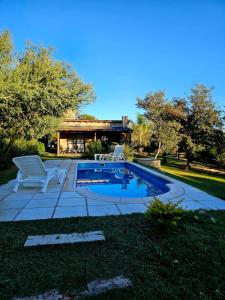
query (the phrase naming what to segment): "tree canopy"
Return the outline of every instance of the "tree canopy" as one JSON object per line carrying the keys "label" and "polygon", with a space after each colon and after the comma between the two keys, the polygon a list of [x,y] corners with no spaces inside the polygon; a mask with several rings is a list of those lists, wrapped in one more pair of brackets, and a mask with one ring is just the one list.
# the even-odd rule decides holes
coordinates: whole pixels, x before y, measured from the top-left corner
{"label": "tree canopy", "polygon": [[51,127],[55,127],[59,118],[63,117],[64,113],[70,109],[78,109],[82,104],[90,102],[95,98],[91,86],[83,82],[72,68],[63,62],[54,59],[52,49],[34,45],[28,42],[23,53],[14,53],[13,49],[12,38],[7,30],[0,35],[0,133],[12,141],[17,138],[23,138],[28,139],[41,137],[47,133]]}
{"label": "tree canopy", "polygon": [[133,146],[137,148],[138,151],[142,150],[143,147],[145,147],[150,144],[150,139],[152,134],[151,125],[147,122],[145,117],[139,113],[137,115],[137,122],[132,124],[132,130],[133,128],[132,137],[132,142]]}
{"label": "tree canopy", "polygon": [[179,106],[177,106],[173,103],[166,100],[164,91],[158,91],[156,92],[147,94],[144,99],[137,98],[137,107],[144,110],[144,115],[146,119],[151,124],[153,135],[152,135],[157,145],[157,151],[155,157],[156,159],[160,152],[166,153],[174,149],[177,145],[179,141],[180,136],[179,135],[180,123],[175,119],[184,116],[184,113]]}
{"label": "tree canopy", "polygon": [[225,157],[225,148],[221,146],[224,145],[223,119],[222,112],[217,109],[213,100],[212,93],[212,89],[207,87],[203,84],[195,84],[191,90],[190,95],[186,98],[175,97],[170,100],[166,100],[164,91],[159,91],[147,94],[144,99],[137,98],[137,107],[145,110],[143,115],[148,123],[152,125],[153,131],[153,138],[157,144],[156,159],[159,153],[164,154],[168,152],[172,152],[177,146],[186,152],[187,166],[188,168],[190,162],[194,159],[195,152],[201,150],[207,151],[215,149],[216,152],[220,161]]}
{"label": "tree canopy", "polygon": [[91,120],[96,120],[97,119],[94,115],[88,114],[81,114],[79,115],[80,119]]}

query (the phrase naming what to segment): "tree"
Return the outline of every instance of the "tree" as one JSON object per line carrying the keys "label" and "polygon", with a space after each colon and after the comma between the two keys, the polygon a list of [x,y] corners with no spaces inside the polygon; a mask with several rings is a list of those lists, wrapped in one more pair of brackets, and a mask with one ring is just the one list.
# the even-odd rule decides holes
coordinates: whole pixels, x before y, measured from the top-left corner
{"label": "tree", "polygon": [[154,93],[148,93],[144,99],[137,98],[137,107],[144,110],[144,115],[149,121],[152,126],[154,140],[156,141],[157,146],[157,150],[155,156],[156,160],[160,152],[165,154],[171,151],[176,147],[178,143],[180,138],[179,133],[180,127],[180,123],[175,118],[180,118],[184,115],[184,111],[182,110],[180,106],[176,106],[173,102],[166,101],[165,94],[163,91],[158,91]]}
{"label": "tree", "polygon": [[132,143],[139,151],[142,147],[146,147],[150,143],[150,139],[152,134],[151,127],[149,123],[143,115],[139,114],[137,116],[137,122],[132,125],[133,132],[132,133]]}
{"label": "tree", "polygon": [[225,133],[222,131],[224,130],[216,129],[215,128],[213,135],[214,139],[214,142],[210,150],[210,153],[215,160],[219,165],[220,167],[224,167],[225,165]]}
{"label": "tree", "polygon": [[183,138],[181,144],[186,153],[187,162],[186,169],[189,169],[190,163],[194,158],[195,151],[199,146],[207,148],[212,148],[216,141],[217,137],[217,130],[221,130],[223,123],[220,111],[216,109],[212,96],[212,88],[208,88],[203,84],[195,84],[193,88],[191,89],[191,93],[188,98],[187,111],[187,117],[183,127]]}
{"label": "tree", "polygon": [[17,54],[13,53],[12,41],[9,32],[5,31],[0,36],[0,131],[1,135],[9,139],[9,148],[16,138],[22,138],[28,139],[36,138],[40,138],[49,131],[49,123],[53,126],[57,123],[57,119],[62,117],[70,109],[78,109],[81,105],[94,99],[91,85],[83,83],[74,70],[63,62],[55,60],[52,55],[52,49],[48,49],[44,47],[35,46],[30,43],[28,43],[24,52]]}
{"label": "tree", "polygon": [[88,114],[82,114],[78,117],[80,117],[80,119],[91,120],[96,120],[97,119],[94,115]]}

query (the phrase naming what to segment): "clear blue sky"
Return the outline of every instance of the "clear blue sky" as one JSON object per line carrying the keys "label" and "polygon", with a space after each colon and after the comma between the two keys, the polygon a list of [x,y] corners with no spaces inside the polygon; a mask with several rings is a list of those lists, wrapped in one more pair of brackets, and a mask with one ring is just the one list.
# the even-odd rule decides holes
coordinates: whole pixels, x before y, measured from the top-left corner
{"label": "clear blue sky", "polygon": [[143,97],[147,92],[162,89],[166,91],[168,97],[177,96],[186,96],[194,82],[204,83],[215,88],[213,97],[221,108],[225,102],[225,0],[167,0],[141,0],[137,1],[129,0],[71,0],[51,1],[0,0],[0,30],[9,29],[12,33],[17,50],[23,50],[25,40],[30,40],[35,43],[52,46],[56,49],[55,57],[72,64],[83,80],[92,84],[97,96],[96,103],[84,108],[83,112],[93,114],[102,119],[114,119],[126,114],[134,120],[137,111],[135,104],[137,96]]}

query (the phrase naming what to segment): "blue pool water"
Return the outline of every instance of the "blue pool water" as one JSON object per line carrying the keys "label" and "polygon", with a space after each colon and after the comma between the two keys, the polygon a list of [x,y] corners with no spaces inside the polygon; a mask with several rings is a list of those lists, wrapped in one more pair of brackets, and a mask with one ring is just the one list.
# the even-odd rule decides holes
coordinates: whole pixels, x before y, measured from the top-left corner
{"label": "blue pool water", "polygon": [[136,166],[126,162],[124,163],[102,163],[79,163],[77,169],[77,186],[81,187],[85,187],[89,188],[93,192],[109,196],[120,197],[127,197],[131,198],[138,197],[143,197],[156,196],[167,192],[170,190],[166,184],[171,183],[166,180],[152,174]]}

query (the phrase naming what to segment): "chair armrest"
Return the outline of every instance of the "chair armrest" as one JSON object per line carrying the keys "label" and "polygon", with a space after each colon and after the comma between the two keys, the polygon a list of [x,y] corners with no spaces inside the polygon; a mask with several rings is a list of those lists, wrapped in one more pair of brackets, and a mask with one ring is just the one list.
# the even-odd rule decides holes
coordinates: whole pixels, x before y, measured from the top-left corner
{"label": "chair armrest", "polygon": [[23,176],[21,171],[19,170],[17,173],[16,180],[18,181],[22,180],[22,178]]}

